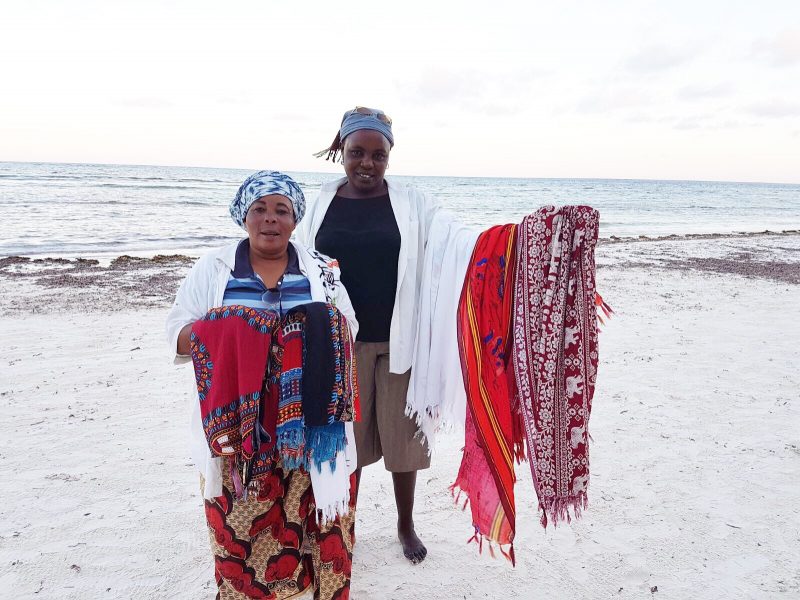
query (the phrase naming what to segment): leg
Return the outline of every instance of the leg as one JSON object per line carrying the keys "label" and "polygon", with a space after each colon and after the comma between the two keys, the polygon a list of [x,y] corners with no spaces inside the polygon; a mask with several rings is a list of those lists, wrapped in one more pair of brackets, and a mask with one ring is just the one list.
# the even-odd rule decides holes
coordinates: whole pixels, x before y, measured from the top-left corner
{"label": "leg", "polygon": [[398,537],[401,543],[405,557],[415,565],[424,560],[427,554],[427,549],[417,535],[415,531],[413,519],[413,511],[417,471],[392,473],[398,517]]}
{"label": "leg", "polygon": [[377,351],[381,345],[373,343],[356,342],[355,347],[361,414],[361,420],[354,423],[354,435],[356,443],[358,466],[358,476],[360,480],[360,468],[379,461],[382,456],[382,447],[376,420],[377,416],[376,405],[376,377]]}
{"label": "leg", "polygon": [[417,470],[430,467],[430,459],[427,452],[427,446],[416,439],[417,426],[414,420],[405,415],[406,398],[410,377],[410,371],[403,374],[389,373],[389,343],[385,343],[385,353],[378,357],[376,372],[376,414],[385,467],[392,473],[394,490],[398,516],[398,535],[405,557],[415,564],[424,560],[427,550],[416,534],[413,519],[413,511]]}

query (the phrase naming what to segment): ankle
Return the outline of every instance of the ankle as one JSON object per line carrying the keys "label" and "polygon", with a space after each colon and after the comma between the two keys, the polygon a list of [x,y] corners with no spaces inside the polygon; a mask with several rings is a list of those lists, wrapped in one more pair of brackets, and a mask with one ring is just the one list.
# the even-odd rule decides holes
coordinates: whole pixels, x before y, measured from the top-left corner
{"label": "ankle", "polygon": [[409,518],[407,519],[398,519],[397,523],[397,527],[398,531],[403,531],[412,532],[415,530],[413,518]]}

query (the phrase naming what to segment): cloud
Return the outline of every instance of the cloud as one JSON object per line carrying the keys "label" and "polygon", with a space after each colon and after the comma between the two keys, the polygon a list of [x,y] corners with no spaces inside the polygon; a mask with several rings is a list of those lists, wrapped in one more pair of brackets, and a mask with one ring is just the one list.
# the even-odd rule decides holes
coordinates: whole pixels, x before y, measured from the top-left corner
{"label": "cloud", "polygon": [[643,107],[651,105],[653,100],[650,94],[642,88],[625,86],[600,90],[597,93],[585,96],[581,99],[576,108],[577,112],[588,114]]}
{"label": "cloud", "polygon": [[681,118],[673,125],[674,129],[681,130],[688,130],[699,129],[703,127],[704,118],[688,117],[686,118]]}
{"label": "cloud", "polygon": [[758,58],[766,61],[770,64],[777,67],[786,67],[800,64],[800,28],[782,30],[770,38],[763,38],[756,41],[753,45],[753,55]]}
{"label": "cloud", "polygon": [[473,68],[456,70],[448,68],[429,68],[420,73],[415,79],[409,82],[398,82],[398,88],[409,102],[424,106],[437,105],[448,105],[487,115],[511,116],[521,113],[526,107],[525,98],[535,90],[534,82],[550,73],[536,68],[526,67],[521,69],[501,71],[495,68],[483,70]]}
{"label": "cloud", "polygon": [[772,100],[751,105],[746,108],[747,112],[757,116],[769,118],[783,118],[800,116],[800,102],[790,102],[780,99],[772,99]]}
{"label": "cloud", "polygon": [[712,98],[721,98],[730,96],[735,90],[734,86],[729,82],[723,82],[719,83],[706,85],[700,84],[693,84],[685,86],[678,91],[678,97],[685,100],[699,100]]}
{"label": "cloud", "polygon": [[427,69],[421,73],[417,80],[410,86],[413,91],[413,97],[421,103],[437,103],[459,101],[480,96],[482,94],[484,78],[480,72],[472,70],[453,71],[442,69]]}
{"label": "cloud", "polygon": [[146,108],[150,109],[167,108],[171,108],[175,106],[175,103],[162,98],[150,97],[142,97],[138,98],[128,98],[119,100],[113,103],[119,106],[137,108]]}
{"label": "cloud", "polygon": [[642,49],[628,58],[623,65],[630,71],[640,74],[654,73],[664,71],[679,66],[688,62],[694,58],[694,51],[687,48],[676,49],[661,45],[653,45]]}

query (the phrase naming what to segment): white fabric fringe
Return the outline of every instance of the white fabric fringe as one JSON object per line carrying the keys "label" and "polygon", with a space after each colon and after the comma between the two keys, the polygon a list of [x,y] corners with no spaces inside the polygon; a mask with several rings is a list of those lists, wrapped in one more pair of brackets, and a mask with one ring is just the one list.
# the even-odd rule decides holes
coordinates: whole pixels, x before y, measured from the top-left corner
{"label": "white fabric fringe", "polygon": [[428,442],[429,453],[435,448],[435,431],[464,425],[466,401],[458,347],[456,314],[464,279],[480,230],[460,223],[448,211],[438,211],[432,220],[425,252],[419,303],[419,315],[409,387],[406,399],[406,415],[415,419],[421,436]]}

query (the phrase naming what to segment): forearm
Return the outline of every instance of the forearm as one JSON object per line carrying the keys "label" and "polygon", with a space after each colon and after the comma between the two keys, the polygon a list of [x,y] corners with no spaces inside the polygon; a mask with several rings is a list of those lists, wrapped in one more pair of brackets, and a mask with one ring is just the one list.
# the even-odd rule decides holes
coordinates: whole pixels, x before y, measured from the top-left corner
{"label": "forearm", "polygon": [[192,326],[191,322],[182,328],[178,334],[177,347],[177,354],[187,356],[191,354],[190,342],[190,338]]}

